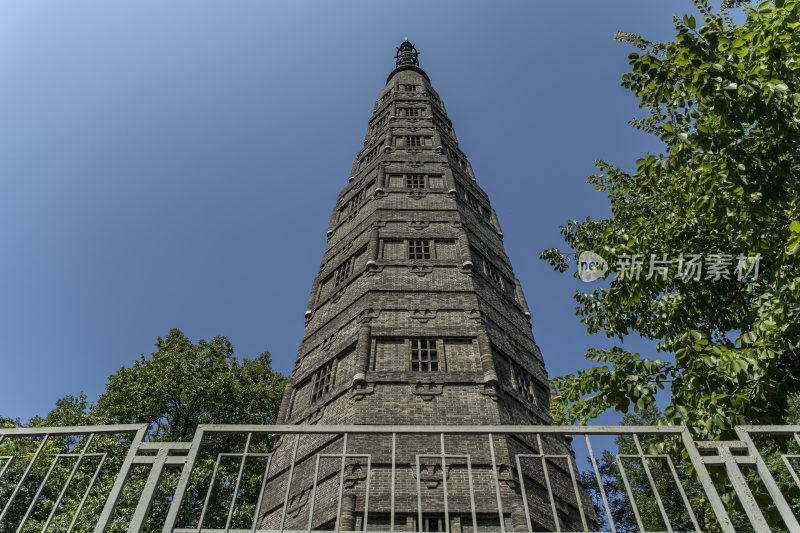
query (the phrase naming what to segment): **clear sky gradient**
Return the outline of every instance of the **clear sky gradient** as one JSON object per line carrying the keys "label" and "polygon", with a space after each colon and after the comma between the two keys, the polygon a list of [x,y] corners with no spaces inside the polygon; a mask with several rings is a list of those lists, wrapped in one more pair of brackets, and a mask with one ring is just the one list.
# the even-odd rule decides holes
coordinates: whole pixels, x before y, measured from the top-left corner
{"label": "clear sky gradient", "polygon": [[0,12],[0,415],[25,418],[50,411],[58,397],[85,391],[93,401],[102,391],[108,375],[154,349],[155,339],[177,326],[194,340],[225,334],[243,358],[270,350],[277,370],[290,373],[304,328],[303,312],[325,248],[328,219],[362,143],[373,104],[394,64],[395,47],[407,36],[421,52],[420,61],[445,103],[461,145],[498,214],[505,236],[505,246],[533,313],[533,331],[552,376],[582,368],[586,346],[610,344],[606,339],[590,337],[574,315],[573,291],[590,288],[569,275],[555,273],[537,254],[546,247],[563,246],[557,228],[567,220],[608,215],[608,200],[585,182],[600,157],[629,168],[645,151],[659,151],[657,141],[625,125],[639,111],[634,96],[619,86],[631,50],[613,40],[615,30],[633,31],[658,41],[673,37],[672,15],[694,11],[689,0],[581,0],[574,2],[376,2],[280,2],[263,0],[81,1],[2,0]]}

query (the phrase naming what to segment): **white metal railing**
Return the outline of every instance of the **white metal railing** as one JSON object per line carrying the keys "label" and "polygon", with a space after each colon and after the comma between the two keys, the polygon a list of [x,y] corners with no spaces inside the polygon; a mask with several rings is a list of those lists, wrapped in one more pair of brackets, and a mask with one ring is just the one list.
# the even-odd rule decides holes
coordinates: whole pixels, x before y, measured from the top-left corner
{"label": "white metal railing", "polygon": [[711,531],[800,532],[797,513],[800,509],[800,426],[737,426],[738,441],[695,442],[685,428],[676,426],[289,426],[199,425],[192,442],[147,442],[145,424],[65,427],[0,429],[0,533],[38,531],[161,531],[165,533],[187,531],[441,531],[459,533],[527,531]]}

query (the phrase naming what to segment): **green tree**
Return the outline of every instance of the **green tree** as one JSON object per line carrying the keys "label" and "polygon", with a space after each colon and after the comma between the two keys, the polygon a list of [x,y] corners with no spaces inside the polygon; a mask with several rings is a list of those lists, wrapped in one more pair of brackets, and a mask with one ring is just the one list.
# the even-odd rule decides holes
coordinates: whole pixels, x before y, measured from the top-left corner
{"label": "green tree", "polygon": [[[653,479],[652,485],[639,458],[622,458],[618,461],[617,456],[638,456],[638,450],[631,435],[620,434],[614,439],[615,451],[603,450],[598,458],[597,465],[609,509],[617,531],[639,531],[638,524],[630,502],[632,494],[645,530],[662,532],[666,527],[654,496],[653,484],[657,490],[672,528],[676,530],[695,530],[687,510],[687,500],[702,530],[714,531],[720,527],[688,458],[679,452],[682,447],[677,441],[667,446],[662,436],[639,436],[640,444],[645,453],[659,455],[660,459],[651,458],[647,460]],[[782,457],[797,456],[800,446],[790,435],[765,435],[755,439],[755,444],[769,471],[786,498],[795,514],[800,513],[800,493]],[[737,530],[748,530],[751,526],[723,469],[710,468],[708,472],[724,505]],[[745,469],[743,473],[755,499],[773,531],[786,531],[785,526],[770,495],[766,491],[759,475],[754,469]],[[593,502],[602,527],[608,528],[609,524],[595,472],[588,458],[589,468],[581,472],[581,479]],[[636,413],[623,415],[622,425],[642,426],[663,423],[663,413],[653,404]],[[788,422],[796,425],[800,419],[800,395],[789,399],[793,414]],[[670,457],[686,497],[685,501],[665,460],[666,454]],[[619,466],[622,462],[630,491],[626,488]]]}
{"label": "green tree", "polygon": [[[30,419],[27,426],[51,426],[144,423],[149,424],[148,439],[154,441],[186,441],[191,439],[198,424],[272,424],[276,421],[286,378],[272,369],[270,352],[264,352],[252,359],[238,359],[229,340],[221,335],[209,341],[200,339],[196,345],[178,329],[172,329],[165,338],[157,337],[156,351],[147,356],[143,355],[129,367],[123,367],[109,377],[104,392],[95,404],[90,404],[85,394],[66,396],[56,401],[56,407],[44,417],[36,416]],[[22,425],[17,421],[0,417],[0,422]]]}
{"label": "green tree", "polygon": [[[152,441],[191,441],[198,424],[270,424],[276,421],[285,381],[283,376],[272,370],[270,354],[265,352],[252,359],[237,359],[227,338],[220,336],[194,344],[179,329],[172,329],[164,339],[158,338],[155,351],[148,357],[142,355],[130,368],[124,367],[110,376],[104,392],[93,405],[84,394],[62,397],[45,417],[32,417],[27,426],[52,426],[143,423],[149,426],[147,438]],[[94,438],[91,450],[107,452],[108,456],[97,485],[91,492],[76,528],[90,530],[103,505],[129,445],[129,438],[116,436]],[[32,471],[0,531],[14,531],[51,463],[51,455],[81,449],[86,437],[51,438]],[[223,436],[204,443],[192,477],[194,481],[187,495],[182,516],[189,520],[196,515],[205,498],[205,492],[218,453],[234,451],[241,445],[237,436]],[[0,455],[12,455],[16,457],[0,484],[0,502],[8,496],[33,455],[35,440],[9,439],[0,444]],[[87,461],[74,477],[51,527],[55,531],[67,530],[82,494],[92,476],[96,463]],[[51,478],[24,531],[40,531],[72,465],[62,461],[52,470]],[[123,532],[147,477],[147,470],[134,470],[127,483],[110,530]],[[179,472],[168,469],[163,478],[149,520],[153,527],[165,516],[170,502],[169,493],[177,483]],[[255,467],[246,469],[242,482],[240,500],[254,502],[259,487],[260,473]],[[206,527],[224,527],[227,509],[217,497],[206,514]],[[222,461],[216,484],[223,492],[231,488],[239,469]],[[252,505],[238,505],[233,525],[247,524],[253,510]],[[266,439],[251,445],[251,451],[269,451],[272,440]],[[19,421],[0,417],[4,426],[20,426]]]}
{"label": "green tree", "polygon": [[107,423],[149,423],[151,440],[175,441],[190,440],[198,424],[268,424],[275,423],[282,396],[285,378],[272,370],[270,355],[267,351],[252,359],[244,359],[240,362],[233,354],[233,347],[227,338],[219,336],[209,341],[201,340],[195,345],[179,330],[173,329],[165,339],[159,337],[156,346],[157,350],[148,359],[143,355],[129,368],[124,367],[110,376],[105,390],[92,410],[97,418]]}
{"label": "green tree", "polygon": [[[648,459],[647,464],[654,482],[652,486],[640,459],[624,458],[617,462],[617,456],[638,456],[639,452],[631,435],[622,434],[615,437],[616,453],[605,449],[598,459],[598,469],[613,522],[617,531],[640,531],[619,466],[622,462],[627,481],[645,531],[663,531],[667,529],[653,491],[654,484],[672,528],[681,531],[694,529],[685,503],[665,459]],[[695,480],[686,461],[678,457],[672,457],[672,462],[697,521],[702,527],[708,523],[703,489]],[[591,469],[581,472],[582,483],[591,496],[602,528],[609,528],[609,522],[595,472]],[[625,414],[621,425],[638,426],[655,424],[663,419],[663,415],[654,405],[650,405],[637,414]],[[640,436],[639,441],[645,453],[656,451],[663,456],[661,436]],[[718,526],[712,523],[710,530]]]}
{"label": "green tree", "polygon": [[[634,92],[647,116],[630,120],[635,128],[661,138],[664,153],[643,155],[632,174],[602,160],[597,163],[602,173],[588,180],[609,198],[612,216],[601,220],[568,221],[560,230],[567,245],[574,250],[593,250],[610,263],[607,279],[622,264],[641,258],[645,265],[638,279],[616,278],[589,292],[576,292],[577,313],[589,331],[620,339],[634,333],[656,342],[656,349],[668,355],[643,357],[619,347],[589,350],[587,358],[601,365],[554,379],[559,392],[553,401],[554,417],[561,423],[585,422],[609,408],[639,412],[654,402],[656,391],[669,386],[671,394],[665,413],[667,422],[687,425],[697,437],[716,438],[729,433],[733,425],[782,423],[790,413],[788,398],[800,389],[800,224],[800,15],[799,0],[777,0],[746,9],[746,21],[737,26],[725,11],[715,13],[705,0],[694,0],[703,22],[689,15],[675,19],[676,40],[658,44],[633,33],[618,33],[616,39],[637,49],[629,55],[631,71],[623,76],[622,86]],[[728,278],[702,273],[700,279],[675,276],[678,265],[673,263],[668,276],[648,275],[650,259],[676,258],[680,254],[700,254],[704,259],[730,261]],[[552,248],[540,254],[561,272],[568,270],[568,255]],[[740,258],[742,271],[752,270],[742,281],[735,274]]]}

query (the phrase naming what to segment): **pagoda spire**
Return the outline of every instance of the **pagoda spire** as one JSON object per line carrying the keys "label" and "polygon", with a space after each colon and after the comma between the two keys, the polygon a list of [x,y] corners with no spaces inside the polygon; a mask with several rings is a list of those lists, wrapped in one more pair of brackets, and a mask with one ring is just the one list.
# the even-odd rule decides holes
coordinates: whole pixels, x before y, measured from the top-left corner
{"label": "pagoda spire", "polygon": [[404,65],[410,65],[419,66],[419,61],[418,59],[419,53],[416,49],[414,44],[410,43],[406,37],[399,47],[396,48],[397,52],[395,56],[396,62],[396,67]]}

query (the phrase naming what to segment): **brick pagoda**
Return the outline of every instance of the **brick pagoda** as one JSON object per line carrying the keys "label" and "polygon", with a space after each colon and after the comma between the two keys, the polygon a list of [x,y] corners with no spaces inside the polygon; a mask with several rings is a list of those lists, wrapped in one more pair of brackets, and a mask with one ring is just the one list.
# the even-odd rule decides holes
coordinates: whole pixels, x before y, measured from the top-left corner
{"label": "brick pagoda", "polygon": [[[311,425],[551,425],[549,412],[550,389],[543,359],[532,334],[530,310],[503,246],[503,235],[497,216],[459,144],[444,104],[419,65],[416,48],[406,40],[397,50],[396,63],[376,101],[364,143],[336,203],[327,232],[327,247],[305,311],[305,332],[279,414],[279,423]],[[507,530],[527,530],[515,468],[515,453],[538,453],[537,441],[498,436],[494,442],[494,464],[485,437],[447,436],[447,455],[471,454],[475,516],[468,496],[465,459],[422,459],[417,470],[416,453],[441,453],[439,435],[397,439],[395,462],[406,466],[395,471],[394,513],[390,513],[391,438],[360,435],[349,438],[347,454],[370,454],[372,474],[367,490],[365,457],[349,457],[343,469],[340,458],[323,459],[315,475],[315,453],[342,453],[342,437],[318,437],[301,443],[294,470],[289,468],[292,438],[282,438],[271,468],[271,484],[293,477],[287,509],[283,509],[283,489],[267,492],[262,508],[262,528],[306,529],[313,499],[313,529],[364,530],[364,503],[369,489],[368,530],[471,532],[474,515],[480,530],[500,530],[495,483],[502,485],[503,525]],[[580,526],[580,517],[566,459],[549,467],[562,527]],[[533,530],[553,529],[552,506],[547,497],[541,467],[528,466],[525,474]],[[564,440],[550,439],[551,448],[570,456],[572,451]],[[448,484],[448,517],[442,511],[444,484]],[[422,510],[416,484],[422,485]],[[343,474],[341,499],[338,484]]]}

